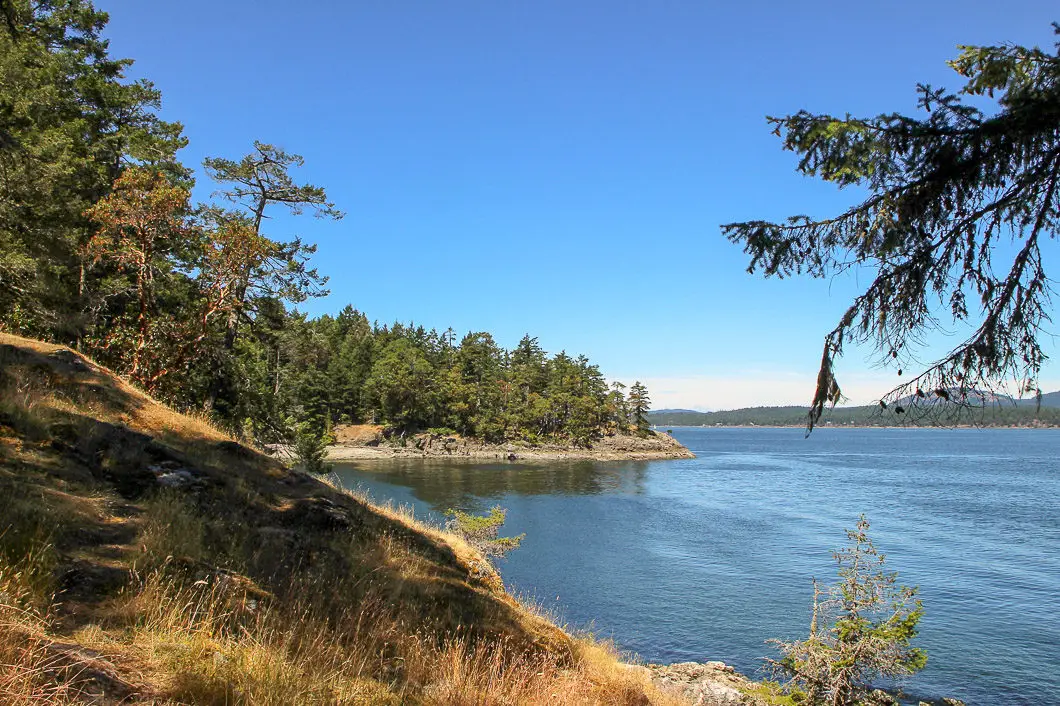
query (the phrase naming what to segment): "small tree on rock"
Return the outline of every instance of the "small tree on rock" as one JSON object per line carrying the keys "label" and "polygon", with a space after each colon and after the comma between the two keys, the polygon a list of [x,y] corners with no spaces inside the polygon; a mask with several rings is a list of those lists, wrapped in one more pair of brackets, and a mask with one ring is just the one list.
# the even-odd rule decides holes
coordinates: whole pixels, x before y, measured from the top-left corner
{"label": "small tree on rock", "polygon": [[792,642],[770,640],[785,655],[779,660],[767,660],[774,673],[785,680],[784,690],[804,697],[804,703],[848,706],[865,703],[872,691],[871,682],[878,678],[897,678],[915,673],[926,666],[927,654],[923,649],[909,646],[923,612],[916,588],[897,585],[897,572],[884,571],[884,555],[878,552],[867,534],[869,523],[862,514],[854,530],[846,530],[852,545],[832,553],[838,565],[839,582],[823,591],[814,579],[813,615],[808,638]]}
{"label": "small tree on rock", "polygon": [[631,419],[631,423],[634,428],[635,433],[639,436],[647,436],[649,431],[649,425],[646,415],[650,408],[651,401],[646,387],[637,380],[630,389],[627,401]]}

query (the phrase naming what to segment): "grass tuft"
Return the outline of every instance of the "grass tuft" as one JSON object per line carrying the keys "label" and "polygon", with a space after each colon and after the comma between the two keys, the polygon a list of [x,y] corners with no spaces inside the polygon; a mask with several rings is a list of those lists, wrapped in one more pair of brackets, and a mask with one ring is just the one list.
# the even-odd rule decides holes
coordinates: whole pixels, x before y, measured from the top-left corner
{"label": "grass tuft", "polygon": [[60,705],[76,703],[78,692],[71,685],[57,678],[56,660],[47,649],[50,642],[46,636],[46,619],[37,604],[37,590],[25,567],[33,558],[28,556],[22,567],[14,566],[0,559],[0,702],[8,706],[38,706],[44,704]]}

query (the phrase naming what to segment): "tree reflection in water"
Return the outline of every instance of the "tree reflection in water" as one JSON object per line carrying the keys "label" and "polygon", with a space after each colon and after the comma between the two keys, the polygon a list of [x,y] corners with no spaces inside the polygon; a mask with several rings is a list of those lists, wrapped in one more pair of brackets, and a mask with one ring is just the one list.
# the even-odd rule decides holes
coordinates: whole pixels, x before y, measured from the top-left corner
{"label": "tree reflection in water", "polygon": [[345,487],[366,489],[375,500],[394,498],[393,486],[409,490],[410,498],[437,512],[452,507],[478,509],[505,495],[592,495],[616,492],[641,495],[650,461],[638,461],[599,463],[588,461],[557,462],[536,464],[527,463],[483,462],[477,460],[429,459],[396,459],[383,461],[369,461],[335,464],[334,473]]}

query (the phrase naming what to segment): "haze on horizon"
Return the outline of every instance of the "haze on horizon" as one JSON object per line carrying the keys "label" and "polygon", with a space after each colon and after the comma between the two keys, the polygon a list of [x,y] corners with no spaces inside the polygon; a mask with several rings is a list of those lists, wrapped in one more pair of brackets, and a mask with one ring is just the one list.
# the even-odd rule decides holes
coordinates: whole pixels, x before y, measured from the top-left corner
{"label": "haze on horizon", "polygon": [[[862,195],[797,176],[794,159],[769,132],[764,117],[798,111],[868,114],[915,111],[917,82],[956,88],[960,81],[945,64],[962,44],[1051,44],[1055,4],[1039,1],[1008,5],[982,1],[836,6],[676,3],[619,6],[602,2],[483,3],[405,6],[395,3],[324,3],[298,12],[278,1],[168,4],[102,0],[97,6],[111,13],[111,51],[137,60],[130,75],[151,77],[166,99],[161,116],[183,120],[191,144],[180,155],[191,166],[207,155],[237,157],[254,137],[306,156],[302,177],[323,186],[348,217],[336,225],[304,219],[289,226],[320,247],[314,263],[331,278],[331,295],[304,305],[309,314],[335,313],[350,303],[378,322],[413,321],[429,328],[492,332],[509,349],[528,332],[547,350],[587,354],[609,379],[645,382],[656,408],[722,409],[810,402],[824,336],[868,279],[858,272],[828,281],[799,278],[771,282],[746,274],[746,257],[719,234],[719,223],[836,213]],[[849,349],[839,368],[849,404],[869,403],[898,383],[894,371],[874,368],[867,352]],[[921,355],[926,364],[958,340],[935,336]],[[1060,369],[1047,363],[1041,389],[1060,389]],[[200,172],[196,196],[204,199],[214,188]]]}

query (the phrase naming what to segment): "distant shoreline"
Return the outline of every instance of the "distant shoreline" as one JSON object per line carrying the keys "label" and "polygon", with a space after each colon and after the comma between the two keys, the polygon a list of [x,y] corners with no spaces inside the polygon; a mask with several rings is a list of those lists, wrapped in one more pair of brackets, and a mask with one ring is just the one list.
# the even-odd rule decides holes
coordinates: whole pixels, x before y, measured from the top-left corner
{"label": "distant shoreline", "polygon": [[[905,428],[928,427],[951,428],[1060,428],[1060,391],[1043,394],[1040,405],[1026,400],[1009,403],[974,400],[942,404],[933,399],[892,402],[889,406],[873,405],[829,408],[823,411],[816,426],[839,428]],[[776,427],[805,427],[811,409],[801,406],[763,406],[705,412],[686,410],[660,410],[647,412],[647,421],[652,428],[661,429],[677,426]]]}

